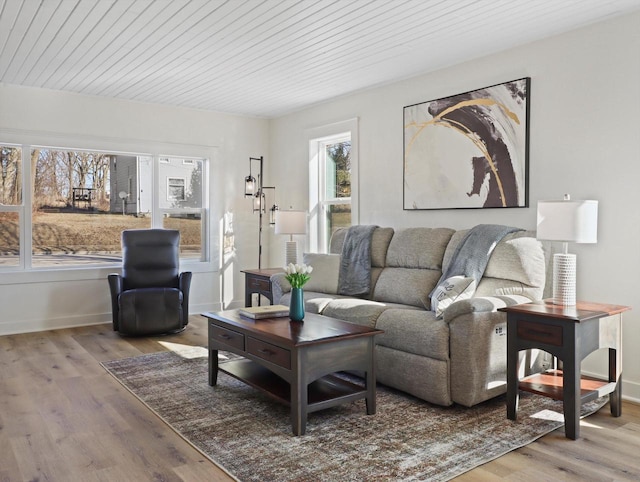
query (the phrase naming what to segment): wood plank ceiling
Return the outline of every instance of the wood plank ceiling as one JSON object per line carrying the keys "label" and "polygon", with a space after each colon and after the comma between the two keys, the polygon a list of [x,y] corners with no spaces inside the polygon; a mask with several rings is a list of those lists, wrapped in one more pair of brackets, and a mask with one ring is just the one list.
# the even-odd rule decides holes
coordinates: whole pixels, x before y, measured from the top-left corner
{"label": "wood plank ceiling", "polygon": [[414,76],[640,9],[640,0],[188,0],[0,0],[0,82],[4,83],[255,116],[274,117],[345,94]]}

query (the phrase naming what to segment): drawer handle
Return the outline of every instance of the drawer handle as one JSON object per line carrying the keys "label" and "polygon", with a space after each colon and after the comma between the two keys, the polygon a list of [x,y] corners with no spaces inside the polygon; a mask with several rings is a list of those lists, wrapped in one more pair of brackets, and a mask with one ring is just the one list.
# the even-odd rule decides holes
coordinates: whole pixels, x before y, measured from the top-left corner
{"label": "drawer handle", "polygon": [[259,349],[258,352],[267,356],[270,356],[276,354],[273,351],[265,348],[266,349]]}
{"label": "drawer handle", "polygon": [[220,334],[219,337],[220,338],[227,340],[230,340],[231,338],[231,336],[227,334]]}

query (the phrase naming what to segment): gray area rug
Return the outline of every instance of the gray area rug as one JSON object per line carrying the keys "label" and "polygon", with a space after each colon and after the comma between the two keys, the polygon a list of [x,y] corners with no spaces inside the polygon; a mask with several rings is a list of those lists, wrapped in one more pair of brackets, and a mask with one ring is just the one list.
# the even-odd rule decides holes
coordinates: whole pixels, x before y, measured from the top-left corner
{"label": "gray area rug", "polygon": [[[226,374],[219,373],[217,387],[210,387],[207,382],[208,361],[206,348],[190,348],[185,351],[156,353],[102,363],[108,371],[179,434],[206,456],[240,481],[270,481],[447,480],[522,446],[563,425],[562,403],[548,398],[529,394],[521,394],[518,421],[506,420],[505,397],[499,397],[472,408],[435,406],[384,386],[378,386],[376,415],[366,416],[364,400],[309,414],[306,436],[296,437],[292,434],[288,408],[274,401]],[[606,397],[584,407],[584,413],[592,413],[606,403]]]}

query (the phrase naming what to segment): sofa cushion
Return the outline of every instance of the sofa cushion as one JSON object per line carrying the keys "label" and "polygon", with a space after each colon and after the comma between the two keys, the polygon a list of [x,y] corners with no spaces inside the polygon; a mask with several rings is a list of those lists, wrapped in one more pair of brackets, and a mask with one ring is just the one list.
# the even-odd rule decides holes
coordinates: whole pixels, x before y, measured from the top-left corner
{"label": "sofa cushion", "polygon": [[378,278],[372,290],[372,299],[378,301],[404,304],[429,309],[430,305],[429,294],[434,288],[441,275],[442,261],[446,247],[454,230],[446,228],[407,228],[395,231],[388,247],[385,267]]}
{"label": "sofa cushion", "polygon": [[341,255],[335,254],[303,253],[303,263],[313,268],[310,278],[304,286],[305,290],[320,292],[331,294],[337,294],[338,290],[338,284],[340,263]]}
{"label": "sofa cushion", "polygon": [[492,278],[499,278],[521,282],[529,286],[543,287],[545,283],[546,267],[545,256],[541,242],[535,239],[535,232],[516,232],[506,236],[495,248],[485,270],[485,276]]}
{"label": "sofa cushion", "polygon": [[393,268],[384,268],[381,273],[374,287],[372,299],[376,301],[384,302],[397,303],[419,307],[425,309],[430,309],[430,300],[429,295],[434,288],[441,275],[440,271],[425,269]]}
{"label": "sofa cushion", "polygon": [[469,230],[457,230],[451,237],[449,242],[447,246],[443,258],[442,269],[443,273],[447,268],[450,263],[455,252],[458,246],[462,240]]}
{"label": "sofa cushion", "polygon": [[414,268],[437,270],[441,271],[444,254],[451,237],[455,231],[447,228],[408,228],[395,231],[387,252],[386,267]]}
{"label": "sofa cushion", "polygon": [[371,252],[371,266],[380,268],[385,267],[386,259],[389,246],[391,240],[394,235],[394,231],[393,228],[381,228],[379,227],[374,230],[372,237]]}
{"label": "sofa cushion", "polygon": [[[310,313],[321,314],[328,304],[335,299],[344,298],[344,296],[338,295],[333,295],[320,292],[316,292],[307,290],[303,290],[305,306],[305,311]],[[280,299],[279,303],[289,306],[291,297],[291,292],[287,292]]]}
{"label": "sofa cushion", "polygon": [[384,269],[385,268],[373,267],[371,269],[371,290],[368,297],[370,299],[374,298],[373,297],[374,290],[380,275]]}
{"label": "sofa cushion", "polygon": [[431,297],[432,303],[431,309],[435,312],[437,318],[441,318],[445,309],[457,300],[467,299],[472,297],[476,288],[476,284],[474,278],[461,276],[452,276],[438,286]]}
{"label": "sofa cushion", "polygon": [[375,327],[377,320],[381,313],[388,309],[385,304],[368,300],[351,298],[332,299],[325,307],[322,312],[323,315],[336,318],[356,324],[373,327]]}
{"label": "sofa cushion", "polygon": [[[535,233],[531,231],[518,231],[507,235],[497,244],[493,251],[485,270],[484,277],[498,278],[516,281],[535,287],[544,287],[545,283],[546,267],[545,254],[541,243],[535,237]],[[443,272],[447,268],[459,243],[469,230],[460,230],[453,235],[444,255],[443,266]]]}
{"label": "sofa cushion", "polygon": [[[387,251],[391,240],[394,234],[393,228],[385,228],[377,227],[373,232],[371,242],[371,266],[381,268],[385,266]],[[331,238],[329,252],[335,254],[341,254],[344,241],[348,228],[338,228],[333,234]]]}
{"label": "sofa cushion", "polygon": [[443,320],[437,320],[434,311],[395,309],[391,308],[381,313],[375,327],[385,331],[376,337],[376,344],[402,351],[441,360],[449,360],[449,327]]}

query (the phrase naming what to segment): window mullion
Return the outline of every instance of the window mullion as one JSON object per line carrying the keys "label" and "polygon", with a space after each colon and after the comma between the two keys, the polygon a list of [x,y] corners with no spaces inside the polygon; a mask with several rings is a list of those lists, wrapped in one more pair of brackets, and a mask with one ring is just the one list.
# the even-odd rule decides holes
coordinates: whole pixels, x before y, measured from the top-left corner
{"label": "window mullion", "polygon": [[204,262],[211,260],[210,248],[211,242],[213,238],[213,232],[210,237],[208,233],[210,225],[209,216],[211,206],[209,192],[212,183],[203,181],[209,178],[209,169],[213,162],[213,158],[209,158],[208,162],[202,161],[202,173],[201,194],[203,202],[201,206],[201,217],[202,223],[201,227],[202,245],[201,261]]}
{"label": "window mullion", "polygon": [[320,209],[318,237],[318,245],[321,249],[322,252],[328,252],[328,246],[325,240],[325,234],[327,230],[327,206],[325,201],[326,195],[326,143],[320,142],[318,145],[319,167],[318,177],[319,179],[319,203]]}
{"label": "window mullion", "polygon": [[34,187],[31,181],[32,177],[33,167],[31,162],[32,150],[31,145],[22,145],[22,199],[22,207],[20,229],[20,235],[21,239],[20,246],[20,265],[21,269],[31,269],[32,263],[33,241],[32,237],[33,233],[33,203]]}
{"label": "window mullion", "polygon": [[160,156],[154,153],[153,158],[153,162],[151,163],[152,181],[152,227],[157,228],[163,228],[163,219],[164,213],[160,208],[160,201],[159,196],[160,190],[159,186],[160,178],[159,170]]}

